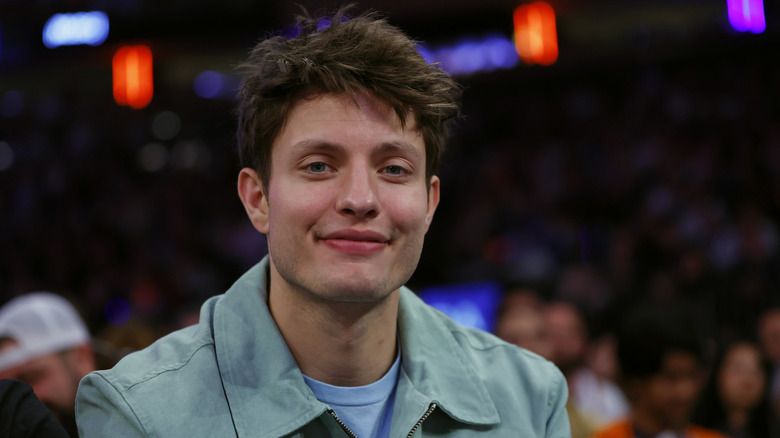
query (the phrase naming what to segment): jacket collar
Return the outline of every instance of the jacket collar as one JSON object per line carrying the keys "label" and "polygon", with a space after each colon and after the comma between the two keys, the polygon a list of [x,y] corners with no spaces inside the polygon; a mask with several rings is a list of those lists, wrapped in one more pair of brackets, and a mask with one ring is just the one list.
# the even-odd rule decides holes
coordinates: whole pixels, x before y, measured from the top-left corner
{"label": "jacket collar", "polygon": [[[279,437],[299,429],[325,412],[326,406],[318,401],[303,379],[302,374],[275,323],[267,306],[267,288],[268,256],[240,277],[215,306],[213,320],[213,333],[218,366],[238,436]],[[498,413],[486,389],[468,362],[465,352],[456,339],[457,325],[443,322],[440,314],[425,304],[404,286],[401,290],[399,309],[399,332],[401,337],[403,374],[409,381],[412,394],[396,394],[396,405],[406,397],[415,398],[418,403],[436,403],[451,417],[464,423],[489,425],[499,423]]]}
{"label": "jacket collar", "polygon": [[302,374],[275,323],[266,304],[268,260],[267,256],[237,280],[217,304],[214,310],[213,331],[218,365],[223,385],[238,436],[279,437],[299,429],[325,411],[325,406],[319,402],[304,381]]}
{"label": "jacket collar", "polygon": [[464,329],[445,317],[437,310],[427,305],[409,289],[402,287],[399,303],[399,330],[402,348],[402,366],[413,388],[428,399],[428,404],[435,403],[452,418],[461,422],[476,425],[494,425],[500,423],[498,412],[487,390],[467,357],[469,349],[463,347],[460,342],[468,342],[465,336]]}

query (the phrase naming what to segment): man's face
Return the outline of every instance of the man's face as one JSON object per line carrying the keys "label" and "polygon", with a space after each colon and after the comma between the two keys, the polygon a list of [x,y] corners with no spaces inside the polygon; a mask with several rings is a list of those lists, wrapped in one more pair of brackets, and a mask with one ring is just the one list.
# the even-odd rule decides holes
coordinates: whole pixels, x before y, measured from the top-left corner
{"label": "man's face", "polygon": [[584,324],[577,310],[568,304],[556,303],[548,306],[543,312],[544,321],[551,347],[551,360],[565,373],[570,373],[583,363],[587,338]]}
{"label": "man's face", "polygon": [[780,364],[780,310],[776,309],[771,310],[762,318],[759,329],[759,339],[766,355],[775,365]]}
{"label": "man's face", "polygon": [[439,180],[433,176],[428,193],[425,174],[425,144],[411,118],[404,129],[394,111],[388,106],[368,96],[358,95],[355,100],[343,95],[326,94],[312,99],[303,99],[292,109],[286,124],[273,144],[271,159],[271,180],[262,203],[267,211],[267,220],[253,221],[259,230],[267,234],[271,264],[271,290],[292,290],[309,294],[320,300],[346,302],[373,302],[382,299],[397,289],[410,278],[419,260],[425,235],[439,200]]}
{"label": "man's face", "polygon": [[547,332],[544,322],[539,314],[535,309],[524,307],[519,307],[509,311],[499,320],[495,331],[496,335],[506,341],[531,351],[549,359],[552,353],[552,346],[549,341]]}
{"label": "man's face", "polygon": [[30,385],[38,398],[59,418],[63,418],[74,415],[75,399],[79,382],[85,373],[79,371],[70,352],[53,353],[37,357],[0,372],[0,379],[14,379],[23,381]]}
{"label": "man's face", "polygon": [[724,405],[728,408],[749,410],[759,403],[763,394],[767,377],[762,366],[760,350],[749,343],[741,343],[732,347],[725,356],[718,377],[719,392]]}
{"label": "man's face", "polygon": [[666,355],[660,372],[639,383],[635,393],[637,394],[636,406],[652,417],[658,425],[666,429],[678,429],[686,425],[701,388],[702,380],[702,370],[697,360],[693,355],[683,352],[671,352]]}

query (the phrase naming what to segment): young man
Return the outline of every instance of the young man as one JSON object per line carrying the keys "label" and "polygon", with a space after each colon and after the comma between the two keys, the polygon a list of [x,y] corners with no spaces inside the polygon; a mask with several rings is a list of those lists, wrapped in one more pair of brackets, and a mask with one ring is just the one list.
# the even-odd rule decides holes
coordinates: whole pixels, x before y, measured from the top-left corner
{"label": "young man", "polygon": [[719,433],[691,425],[689,421],[702,385],[704,375],[703,360],[703,348],[689,317],[679,310],[650,306],[629,314],[626,323],[618,335],[617,351],[627,397],[631,405],[631,411],[628,417],[609,426],[595,435],[594,438],[726,438]]}
{"label": "young man", "polygon": [[426,233],[439,200],[440,182],[435,175],[450,119],[457,115],[459,88],[440,69],[426,65],[412,41],[395,28],[369,14],[348,20],[340,12],[320,31],[317,19],[300,17],[297,37],[273,37],[257,45],[244,66],[245,78],[240,91],[238,138],[243,167],[238,176],[238,194],[254,226],[267,236],[269,256],[245,274],[227,292],[204,303],[199,324],[177,332],[126,358],[111,370],[90,374],[81,384],[76,405],[81,437],[114,436],[404,437],[409,436],[567,437],[570,431],[565,413],[566,387],[560,371],[543,359],[482,332],[464,329],[426,305],[403,286],[416,268]]}
{"label": "young man", "polygon": [[[46,405],[71,436],[77,437],[75,418],[75,399],[79,382],[84,376],[95,369],[95,360],[91,345],[91,338],[85,324],[74,307],[63,297],[49,292],[37,292],[20,296],[6,303],[0,310],[0,379],[22,380],[31,387],[38,399]],[[22,388],[13,385],[18,391]]]}

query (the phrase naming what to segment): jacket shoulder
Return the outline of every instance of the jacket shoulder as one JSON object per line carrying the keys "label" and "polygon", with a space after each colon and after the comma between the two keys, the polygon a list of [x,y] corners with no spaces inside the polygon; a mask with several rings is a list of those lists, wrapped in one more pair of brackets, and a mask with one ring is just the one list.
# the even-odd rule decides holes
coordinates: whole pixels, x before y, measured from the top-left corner
{"label": "jacket shoulder", "polygon": [[528,377],[529,383],[552,383],[558,381],[564,377],[553,363],[537,354],[507,342],[490,333],[480,330],[461,326],[449,320],[450,330],[453,336],[469,356],[470,360],[477,366],[491,366],[498,365],[508,367],[508,371],[516,371],[520,375]]}
{"label": "jacket shoulder", "polygon": [[110,432],[109,436],[208,436],[224,436],[228,432],[233,433],[229,410],[222,386],[209,319],[203,319],[209,312],[203,311],[199,324],[169,334],[145,349],[124,357],[113,369],[91,372],[81,381],[76,400],[76,413],[80,434],[86,438]]}
{"label": "jacket shoulder", "polygon": [[94,372],[121,392],[166,373],[182,369],[199,353],[205,353],[201,350],[206,349],[212,351],[209,355],[213,356],[213,339],[211,321],[211,310],[218,296],[204,303],[199,324],[175,331],[159,339],[145,349],[130,354],[121,359],[113,368]]}

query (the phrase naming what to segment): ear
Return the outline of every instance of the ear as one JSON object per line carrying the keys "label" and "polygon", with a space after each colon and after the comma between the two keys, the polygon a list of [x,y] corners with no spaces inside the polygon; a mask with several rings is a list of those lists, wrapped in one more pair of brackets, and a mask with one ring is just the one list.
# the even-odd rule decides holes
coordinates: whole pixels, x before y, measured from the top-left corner
{"label": "ear", "polygon": [[440,197],[440,179],[435,175],[431,177],[430,187],[428,193],[428,199],[426,217],[426,233],[431,223],[435,212],[435,211],[439,203]]}
{"label": "ear", "polygon": [[265,195],[262,181],[255,171],[249,168],[243,168],[240,172],[238,178],[238,193],[250,220],[256,229],[262,233],[267,235],[269,226],[268,216],[268,203],[266,193]]}

